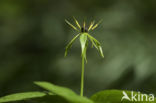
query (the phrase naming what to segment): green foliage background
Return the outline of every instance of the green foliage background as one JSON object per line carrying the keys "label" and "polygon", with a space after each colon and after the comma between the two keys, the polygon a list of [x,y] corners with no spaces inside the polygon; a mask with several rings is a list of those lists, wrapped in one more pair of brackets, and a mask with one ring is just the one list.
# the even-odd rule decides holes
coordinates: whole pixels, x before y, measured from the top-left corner
{"label": "green foliage background", "polygon": [[47,81],[73,89],[75,92],[79,93],[80,84],[81,62],[80,54],[81,50],[80,45],[78,41],[74,44],[68,56],[64,58],[65,45],[69,42],[76,32],[71,29],[64,21],[65,19],[72,20],[72,16],[74,16],[81,22],[85,19],[89,22],[94,19],[97,20],[103,19],[102,24],[91,35],[97,38],[101,43],[105,56],[102,60],[95,49],[88,48],[87,54],[88,62],[86,66],[85,77],[85,95],[89,96],[92,94],[101,90],[110,89],[115,89],[138,90],[147,93],[156,93],[156,62],[156,46],[155,48],[156,40],[156,1],[154,0],[1,0],[0,3],[0,96],[12,93],[36,90],[40,90],[33,85],[33,81]]}

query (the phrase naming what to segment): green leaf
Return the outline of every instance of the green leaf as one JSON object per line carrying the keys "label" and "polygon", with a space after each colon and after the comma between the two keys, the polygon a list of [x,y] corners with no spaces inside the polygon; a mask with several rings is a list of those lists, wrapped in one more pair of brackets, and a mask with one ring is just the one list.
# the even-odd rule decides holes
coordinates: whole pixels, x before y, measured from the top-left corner
{"label": "green leaf", "polygon": [[[102,91],[95,94],[91,97],[91,101],[92,100],[96,103],[156,103],[156,101],[154,102],[148,101],[148,102],[144,100],[145,101],[135,101],[137,102],[133,101],[128,101],[131,100],[131,91],[127,91],[113,90],[104,90],[106,91]],[[122,99],[124,95],[128,96],[128,99]],[[132,92],[135,94],[137,94],[137,92]],[[138,95],[136,95],[136,98],[138,98]],[[141,96],[141,93],[140,94]]]}
{"label": "green leaf", "polygon": [[30,99],[35,98],[43,97],[47,95],[46,93],[40,92],[26,92],[24,93],[18,93],[5,96],[0,98],[0,103],[8,102],[17,101]]}
{"label": "green leaf", "polygon": [[69,49],[70,49],[73,43],[80,34],[77,34],[68,44],[66,47],[65,51],[65,55],[64,56],[66,57]]}
{"label": "green leaf", "polygon": [[[49,95],[45,96],[41,98],[38,98],[31,100],[36,102],[35,103],[69,103],[67,100],[60,96],[56,95]],[[34,103],[34,102],[33,102],[33,103]]]}
{"label": "green leaf", "polygon": [[69,89],[64,87],[58,86],[55,85],[47,82],[35,82],[35,84],[53,93],[64,98],[70,102],[73,103],[94,103],[92,101],[84,97],[82,97],[76,94],[76,93]]}

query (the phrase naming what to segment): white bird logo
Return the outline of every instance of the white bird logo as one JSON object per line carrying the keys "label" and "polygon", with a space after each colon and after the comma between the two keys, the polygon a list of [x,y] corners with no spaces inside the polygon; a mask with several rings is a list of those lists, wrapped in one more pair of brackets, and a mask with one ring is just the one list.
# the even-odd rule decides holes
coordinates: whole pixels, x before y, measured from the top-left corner
{"label": "white bird logo", "polygon": [[126,99],[130,101],[132,100],[130,99],[125,91],[123,91],[123,95],[124,95],[121,100],[122,101],[124,99]]}

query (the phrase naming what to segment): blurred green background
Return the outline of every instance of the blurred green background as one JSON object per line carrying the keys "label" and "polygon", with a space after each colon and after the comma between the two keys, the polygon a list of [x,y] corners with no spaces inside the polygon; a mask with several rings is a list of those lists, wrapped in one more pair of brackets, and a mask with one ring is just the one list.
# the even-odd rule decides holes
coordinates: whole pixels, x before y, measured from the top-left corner
{"label": "blurred green background", "polygon": [[156,93],[156,40],[156,0],[1,0],[0,3],[0,96],[12,93],[26,91],[37,90],[41,89],[33,85],[33,81],[48,81],[58,85],[69,87],[79,94],[80,86],[81,62],[80,52],[81,53],[79,41],[77,40],[70,51],[68,56],[64,58],[65,47],[71,38],[75,36],[76,32],[66,24],[64,20],[67,19],[73,23],[72,15],[74,16],[82,23],[84,19],[89,23],[91,21],[95,19],[96,21],[103,19],[102,23],[91,35],[98,39],[101,42],[105,56],[103,60],[95,49],[89,48],[87,52],[88,61],[85,72],[85,95],[89,96],[92,94],[101,90],[110,89],[117,89],[136,90],[147,93]]}

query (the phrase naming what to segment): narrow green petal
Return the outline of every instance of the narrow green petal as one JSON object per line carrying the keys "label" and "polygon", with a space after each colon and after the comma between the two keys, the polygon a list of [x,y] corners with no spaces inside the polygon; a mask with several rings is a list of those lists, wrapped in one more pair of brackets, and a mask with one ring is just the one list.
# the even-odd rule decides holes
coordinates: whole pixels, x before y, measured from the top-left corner
{"label": "narrow green petal", "polygon": [[76,19],[77,18],[73,17],[75,21],[75,22],[79,29],[81,29],[81,27],[79,23]]}
{"label": "narrow green petal", "polygon": [[70,49],[73,43],[80,34],[77,34],[68,44],[66,47],[65,51],[65,55],[64,56],[66,57],[69,49]]}
{"label": "narrow green petal", "polygon": [[85,30],[85,28],[86,24],[84,20],[83,26]]}
{"label": "narrow green petal", "polygon": [[99,22],[92,27],[92,31],[93,30],[98,27],[98,26],[102,21],[101,19]]}
{"label": "narrow green petal", "polygon": [[93,26],[92,30],[95,30],[93,29],[97,28],[98,24],[97,24]]}
{"label": "narrow green petal", "polygon": [[68,21],[65,19],[65,22],[69,25],[74,29],[77,31],[79,31],[77,28]]}
{"label": "narrow green petal", "polygon": [[89,32],[93,26],[95,22],[94,21],[92,22],[91,23],[88,30]]}

